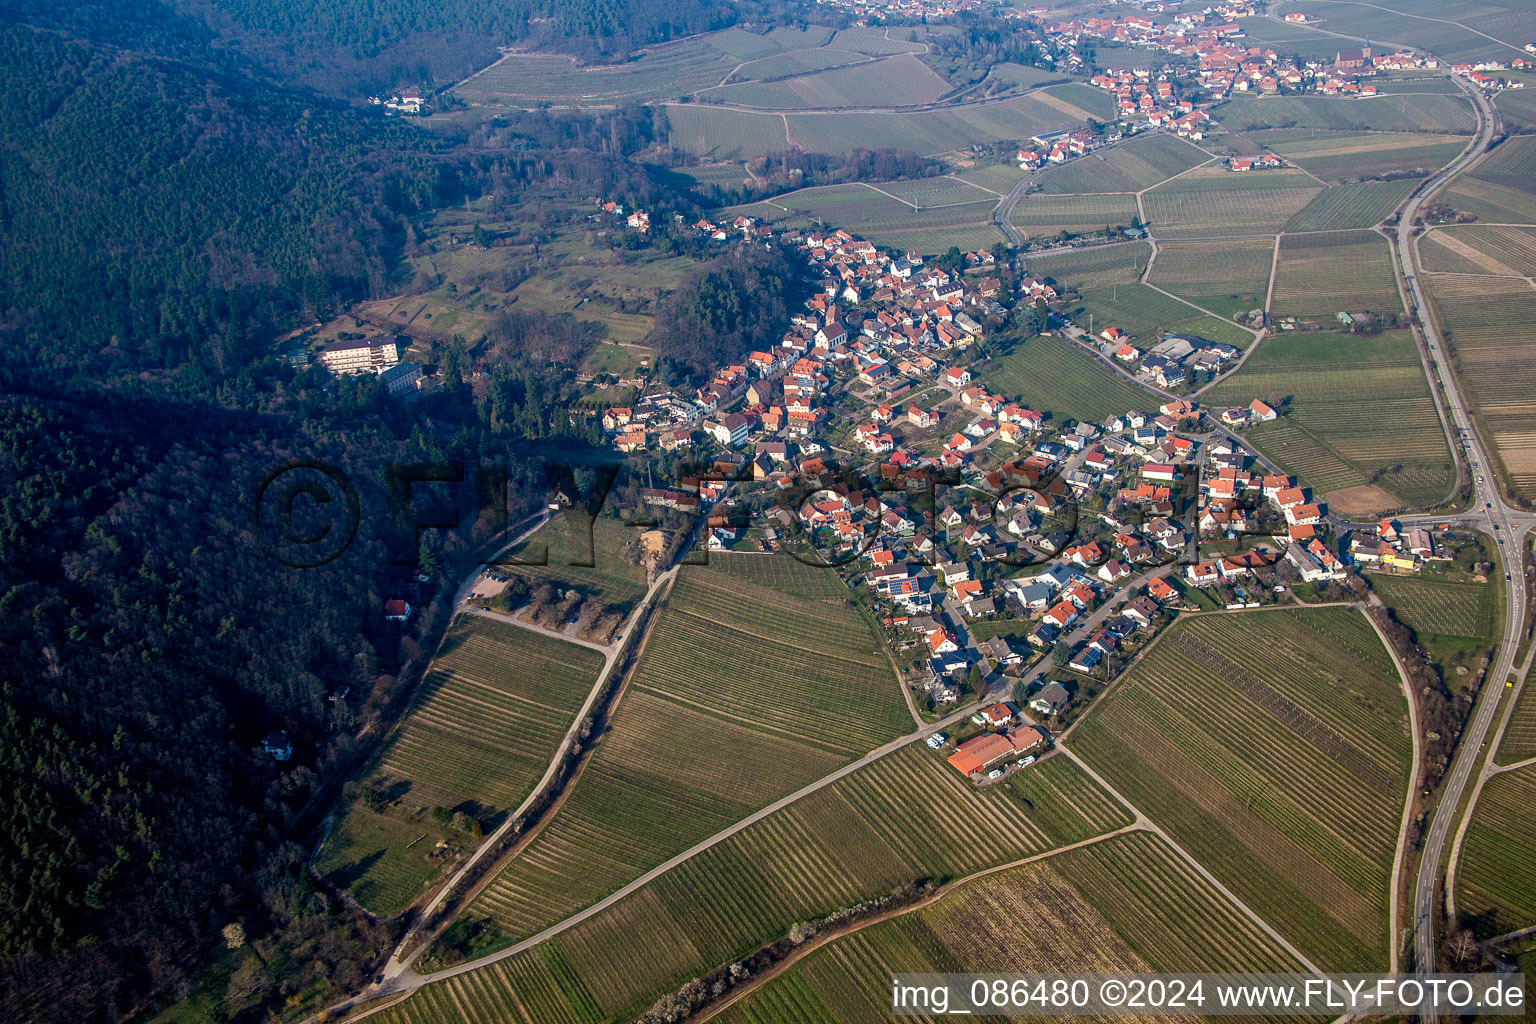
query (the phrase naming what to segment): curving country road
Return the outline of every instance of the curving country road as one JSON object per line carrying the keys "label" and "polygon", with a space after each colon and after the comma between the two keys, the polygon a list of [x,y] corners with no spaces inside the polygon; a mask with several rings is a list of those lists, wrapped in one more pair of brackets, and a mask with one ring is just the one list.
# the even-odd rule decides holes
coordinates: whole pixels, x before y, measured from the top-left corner
{"label": "curving country road", "polygon": [[[1500,559],[1507,573],[1505,625],[1495,657],[1455,753],[1423,842],[1413,897],[1413,947],[1415,970],[1424,975],[1437,969],[1436,926],[1440,917],[1438,898],[1448,840],[1455,825],[1468,784],[1475,778],[1507,690],[1511,701],[1519,698],[1520,687],[1507,688],[1527,609],[1523,551],[1536,522],[1536,515],[1507,504],[1489,474],[1492,463],[1474,424],[1455,374],[1444,370],[1449,364],[1443,338],[1431,316],[1417,269],[1414,222],[1425,203],[1457,175],[1467,170],[1487,152],[1500,129],[1498,112],[1483,92],[1463,77],[1451,76],[1473,104],[1480,123],[1471,143],[1457,159],[1414,190],[1400,210],[1394,256],[1429,358],[1432,377],[1441,384],[1446,415],[1457,431],[1469,467],[1473,496],[1471,511],[1450,516],[1402,516],[1401,521],[1409,525],[1448,522],[1463,528],[1478,528],[1497,539]],[[1322,29],[1312,29],[1332,36],[1366,43],[1363,38]],[[1279,22],[1278,5],[1273,5],[1267,16]],[[1422,1019],[1433,1024],[1438,1017],[1431,1009]]]}
{"label": "curving country road", "polygon": [[1424,841],[1415,888],[1413,909],[1415,966],[1420,973],[1432,972],[1436,965],[1435,927],[1438,916],[1437,897],[1447,840],[1454,825],[1465,789],[1482,758],[1489,730],[1501,706],[1525,617],[1527,599],[1522,550],[1536,517],[1506,503],[1489,474],[1491,462],[1471,418],[1455,374],[1440,371],[1449,364],[1443,341],[1431,315],[1416,268],[1413,224],[1424,202],[1453,177],[1470,167],[1489,147],[1499,128],[1498,114],[1483,92],[1461,78],[1455,78],[1473,102],[1479,117],[1478,133],[1465,153],[1415,191],[1402,209],[1395,252],[1424,337],[1426,348],[1442,384],[1448,413],[1461,434],[1464,451],[1472,470],[1474,513],[1457,518],[1467,525],[1480,524],[1499,541],[1501,559],[1507,571],[1505,627],[1496,655],[1442,787],[1439,801]]}

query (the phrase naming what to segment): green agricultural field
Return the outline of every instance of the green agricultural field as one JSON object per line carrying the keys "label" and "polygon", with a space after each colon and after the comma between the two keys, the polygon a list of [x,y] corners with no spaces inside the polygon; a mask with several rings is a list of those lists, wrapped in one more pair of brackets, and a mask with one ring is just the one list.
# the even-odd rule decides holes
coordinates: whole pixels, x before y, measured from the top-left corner
{"label": "green agricultural field", "polygon": [[[525,937],[600,899],[646,870],[767,804],[911,728],[912,724],[880,639],[844,596],[805,600],[806,583],[780,589],[758,571],[759,556],[714,554],[708,567],[684,567],[666,602],[607,732],[557,813],[468,908],[467,914],[489,916],[508,936]],[[800,565],[800,574],[830,573]]]}
{"label": "green agricultural field", "polygon": [[1058,421],[1070,419],[1098,422],[1112,414],[1150,407],[1155,396],[1131,383],[1069,341],[1055,336],[1041,336],[1018,343],[1009,353],[988,362],[982,369],[982,379],[993,389],[1017,400],[1025,406],[1048,412]]}
{"label": "green agricultural field", "polygon": [[1456,892],[1458,914],[1470,921],[1481,939],[1536,925],[1536,819],[1530,812],[1536,804],[1536,766],[1528,766],[1499,774],[1487,782],[1472,813],[1458,865]]}
{"label": "green agricultural field", "polygon": [[[923,179],[915,182],[887,183],[877,187],[858,182],[802,189],[749,207],[734,207],[719,213],[724,216],[746,213],[762,216],[778,224],[817,223],[842,228],[882,246],[933,254],[957,245],[963,249],[988,248],[1003,237],[990,219],[998,198],[981,190],[949,179]],[[924,191],[935,197],[942,191],[956,198],[981,196],[981,201],[939,203],[914,209],[913,204]],[[910,202],[882,193],[888,183],[914,196]]]}
{"label": "green agricultural field", "polygon": [[454,87],[452,94],[468,102],[508,106],[534,106],[542,102],[563,105],[592,105],[667,99],[718,84],[740,61],[710,44],[706,35],[653,47],[637,60],[615,65],[583,66],[573,58],[547,54],[512,54]]}
{"label": "green agricultural field", "polygon": [[836,48],[828,46],[814,49],[789,51],[752,60],[737,68],[731,76],[727,85],[742,82],[781,79],[840,66],[865,62],[871,59],[866,55],[850,50]]}
{"label": "green agricultural field", "polygon": [[1158,823],[1231,889],[1327,971],[1382,970],[1386,962],[1391,872],[1411,758],[1407,708],[1393,661],[1363,615],[1351,609],[1326,608],[1198,617],[1174,624],[1075,729],[1069,741],[1090,766]]}
{"label": "green agricultural field", "polygon": [[878,149],[892,145],[898,139],[902,147],[927,156],[947,153],[973,145],[1015,141],[1048,131],[1078,126],[1081,121],[1031,94],[999,101],[977,102],[914,112],[785,113],[790,141],[815,152],[842,153],[854,148]]}
{"label": "green agricultural field", "polygon": [[[836,33],[822,26],[804,29],[778,28],[762,35],[733,28],[648,47],[633,59],[613,65],[585,65],[561,55],[514,53],[452,88],[454,95],[472,104],[512,106],[556,105],[587,106],[675,99],[694,93],[718,96],[727,77],[737,81],[788,76],[861,61],[874,71],[865,82],[843,83],[847,89],[871,91],[879,81],[926,95],[933,86],[896,81],[898,72],[907,72],[914,83],[921,79],[943,82],[929,70],[905,65],[884,69],[869,57],[922,51],[922,44],[868,39],[861,34]],[[838,78],[814,87],[836,91]]]}
{"label": "green agricultural field", "polygon": [[1092,326],[1095,334],[1108,326],[1117,326],[1131,334],[1143,347],[1154,343],[1160,332],[1189,333],[1244,348],[1254,340],[1250,333],[1229,323],[1206,315],[1179,300],[1143,284],[1132,284],[1083,289],[1081,303],[1071,311],[1074,318],[1089,327],[1088,313],[1093,315]]}
{"label": "green agricultural field", "polygon": [[861,26],[839,29],[830,42],[831,46],[850,50],[874,56],[903,53],[921,53],[926,49],[922,40],[925,34],[923,29],[914,27],[885,29]]}
{"label": "green agricultural field", "polygon": [[1423,236],[1418,243],[1421,262],[1426,272],[1522,277],[1536,276],[1536,228],[1485,226],[1454,226],[1436,228]]}
{"label": "green agricultural field", "polygon": [[629,1019],[663,993],[715,967],[782,937],[798,921],[814,920],[919,880],[946,881],[1097,836],[1132,823],[1130,815],[1066,758],[1052,758],[998,786],[978,787],[958,775],[941,757],[913,744],[796,802],[702,852],[553,940],[566,962],[606,1019]]}
{"label": "green agricultural field", "polygon": [[1100,232],[1107,226],[1129,227],[1138,216],[1135,195],[1127,193],[1077,195],[1073,194],[1051,195],[1041,193],[1028,196],[1014,206],[1009,215],[1011,223],[1026,235],[1039,238],[1053,236],[1063,231],[1074,233]]}
{"label": "green agricultural field", "polygon": [[1413,576],[1399,576],[1386,573],[1371,573],[1368,578],[1372,588],[1393,611],[1397,618],[1413,629],[1434,663],[1446,674],[1459,665],[1474,669],[1493,643],[1498,625],[1500,594],[1493,584],[1451,581],[1439,573],[1427,571]]}
{"label": "green agricultural field", "polygon": [[1339,311],[1354,313],[1367,311],[1388,315],[1401,312],[1401,300],[1396,287],[1389,241],[1372,231],[1282,237],[1274,286],[1272,312],[1277,317],[1294,316],[1332,322]]}
{"label": "green agricultural field", "polygon": [[1506,61],[1521,53],[1518,47],[1530,37],[1532,25],[1528,10],[1508,3],[1486,2],[1471,3],[1464,0],[1399,0],[1390,7],[1368,3],[1327,3],[1304,0],[1287,9],[1301,11],[1320,21],[1319,29],[1427,49],[1449,62],[1495,59]]}
{"label": "green agricultural field", "polygon": [[1208,406],[1245,405],[1257,397],[1284,411],[1281,419],[1249,429],[1245,436],[1278,465],[1348,515],[1433,504],[1445,499],[1455,482],[1451,459],[1414,341],[1407,332],[1387,332],[1371,338],[1331,334],[1276,334],[1265,339],[1241,369],[1203,396]]}
{"label": "green agricultural field", "polygon": [[1451,162],[1467,146],[1467,139],[1459,136],[1377,132],[1364,134],[1309,130],[1303,131],[1249,133],[1249,137],[1324,180],[1341,184],[1390,175],[1422,177],[1432,173]]}
{"label": "green agricultural field", "polygon": [[1391,216],[1419,183],[1419,179],[1404,179],[1390,182],[1374,182],[1330,187],[1316,196],[1283,227],[1286,232],[1323,231],[1373,227]]}
{"label": "green agricultural field", "polygon": [[533,789],[598,676],[604,659],[596,652],[496,620],[466,614],[455,621],[400,728],[391,736],[366,784],[373,797],[354,802],[322,848],[316,868],[376,914],[391,915],[406,906],[454,860],[437,849],[439,839],[457,848],[474,843],[474,835],[455,831],[431,815],[462,811],[489,831]]}
{"label": "green agricultural field", "polygon": [[922,208],[942,207],[987,202],[996,203],[996,194],[976,185],[952,176],[941,176],[929,178],[875,183],[872,187]]}
{"label": "green agricultural field", "polygon": [[1379,73],[1369,81],[1382,94],[1411,93],[1441,93],[1455,96],[1461,91],[1450,78],[1442,73],[1425,69],[1400,72]]}
{"label": "green agricultural field", "polygon": [[1115,100],[1105,91],[1079,81],[1068,84],[1050,87],[1037,94],[1036,98],[1084,122],[1091,118],[1101,121],[1112,121],[1116,115]]}
{"label": "green agricultural field", "polygon": [[1274,254],[1274,242],[1267,238],[1209,242],[1184,242],[1160,243],[1150,276],[1151,283],[1227,317],[1265,307]]}
{"label": "green agricultural field", "polygon": [[1192,144],[1172,136],[1161,135],[1133,139],[1088,155],[1042,173],[1040,179],[1042,191],[1049,193],[1136,192],[1156,185],[1211,159],[1210,154]]}
{"label": "green agricultural field", "polygon": [[1313,59],[1328,63],[1334,60],[1344,42],[1303,26],[1272,21],[1266,18],[1250,18],[1244,20],[1243,30],[1246,37],[1254,41],[1251,45],[1263,45],[1282,53],[1293,53],[1304,59]]}
{"label": "green agricultural field", "polygon": [[989,72],[989,81],[998,81],[1026,88],[1033,88],[1049,84],[1054,84],[1066,81],[1066,77],[1059,73],[1012,63],[1004,62],[993,65]]}
{"label": "green agricultural field", "polygon": [[1439,199],[1454,208],[1473,214],[1482,222],[1536,224],[1536,137],[1521,136],[1507,139],[1467,173],[1455,179]]}
{"label": "green agricultural field", "polygon": [[571,589],[622,612],[627,612],[645,593],[646,569],[637,561],[633,562],[623,553],[638,531],[615,518],[603,515],[592,520],[571,511],[552,521],[531,537],[499,558],[502,568],[534,580],[547,580],[561,589]]}
{"label": "green agricultural field", "polygon": [[1294,960],[1182,862],[1159,840],[1144,833],[1114,838],[957,887],[929,906],[865,928],[828,943],[725,1009],[715,1020],[723,1024],[881,1024],[891,1019],[890,996],[892,972],[1050,972],[1070,968],[1084,971],[1297,970]]}
{"label": "green agricultural field", "polygon": [[1273,235],[1323,189],[1314,179],[1300,171],[1283,169],[1251,172],[1234,172],[1221,167],[1201,168],[1147,192],[1143,197],[1147,218],[1159,238],[1175,239],[1208,236]]}
{"label": "green agricultural field", "polygon": [[1527,685],[1522,688],[1518,703],[1507,726],[1496,757],[1499,764],[1513,764],[1536,756],[1536,685]]}
{"label": "green agricultural field", "polygon": [[701,99],[777,109],[829,109],[849,107],[895,107],[925,104],[938,99],[951,90],[950,84],[912,54],[899,54],[825,69],[773,82],[732,85],[700,92]]}
{"label": "green agricultural field", "polygon": [[1536,76],[1519,74],[1518,79],[1524,83],[1523,89],[1515,90],[1505,90],[1496,97],[1495,104],[1504,125],[1510,131],[1527,133],[1536,128]]}
{"label": "green agricultural field", "polygon": [[1215,111],[1216,119],[1229,130],[1241,132],[1273,127],[1288,127],[1342,130],[1470,134],[1476,129],[1476,117],[1469,101],[1459,95],[1429,94],[1411,94],[1358,98],[1315,96],[1239,96],[1228,100]]}
{"label": "green agricultural field", "polygon": [[1015,164],[1003,163],[982,165],[957,172],[954,176],[975,185],[992,191],[1000,196],[1004,196],[1021,180],[1029,173]]}
{"label": "green agricultural field", "polygon": [[671,146],[699,156],[719,159],[750,158],[788,149],[790,145],[784,115],[716,108],[703,104],[665,104],[664,108],[669,126],[668,141]]}
{"label": "green agricultural field", "polygon": [[1509,481],[1525,497],[1536,496],[1536,337],[1529,328],[1536,319],[1536,290],[1523,280],[1435,275],[1428,278],[1431,297],[1446,332],[1458,374],[1474,403],[1479,427],[1493,441]]}
{"label": "green agricultural field", "polygon": [[1061,287],[1086,288],[1119,283],[1131,284],[1138,280],[1152,253],[1151,247],[1146,241],[1086,247],[1076,251],[1063,252],[1037,257],[1026,257],[1028,273],[1053,280]]}

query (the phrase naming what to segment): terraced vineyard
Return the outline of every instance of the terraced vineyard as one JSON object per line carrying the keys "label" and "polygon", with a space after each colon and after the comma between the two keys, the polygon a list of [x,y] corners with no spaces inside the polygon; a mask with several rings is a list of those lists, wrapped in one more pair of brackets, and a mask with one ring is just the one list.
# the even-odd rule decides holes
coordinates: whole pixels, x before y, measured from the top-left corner
{"label": "terraced vineyard", "polygon": [[1536,319],[1536,291],[1526,281],[1476,277],[1452,277],[1437,275],[1429,278],[1430,294],[1444,325],[1458,374],[1476,410],[1479,426],[1492,440],[1512,485],[1527,498],[1536,496],[1536,337],[1528,328]]}
{"label": "terraced vineyard", "polygon": [[1160,238],[1175,239],[1208,236],[1273,235],[1323,190],[1316,180],[1299,171],[1277,170],[1242,173],[1214,167],[1199,169],[1147,192],[1143,197],[1147,218]]}
{"label": "terraced vineyard", "polygon": [[1253,908],[1325,969],[1365,971],[1385,966],[1390,875],[1411,756],[1407,711],[1393,662],[1363,616],[1351,609],[1327,608],[1199,617],[1176,623],[1068,737],[1081,756]]}
{"label": "terraced vineyard", "polygon": [[1161,243],[1150,276],[1151,283],[1217,313],[1228,316],[1264,308],[1273,260],[1274,241],[1266,237],[1228,241]]}
{"label": "terraced vineyard", "polygon": [[1075,252],[1064,252],[1026,259],[1028,272],[1037,276],[1054,280],[1061,286],[1083,288],[1137,281],[1151,254],[1151,247],[1146,241],[1087,247]]}
{"label": "terraced vineyard", "polygon": [[987,364],[982,377],[992,389],[1016,399],[1027,407],[1049,412],[1055,420],[1074,419],[1098,422],[1112,414],[1148,407],[1151,395],[1122,378],[1068,341],[1052,336],[1042,336],[1020,343],[1012,352]]}
{"label": "terraced vineyard", "polygon": [[[877,636],[841,596],[807,601],[803,594],[821,584],[794,580],[781,590],[761,573],[762,556],[714,554],[709,567],[683,567],[606,735],[557,814],[471,905],[467,914],[489,916],[508,936],[525,937],[597,900],[663,860],[911,727],[911,721]],[[792,572],[824,578],[824,571],[780,559]]]}
{"label": "terraced vineyard", "polygon": [[1375,232],[1360,231],[1317,235],[1282,237],[1274,288],[1272,312],[1277,316],[1299,316],[1332,320],[1337,312],[1396,314],[1402,309],[1393,274],[1391,252],[1388,242]]}
{"label": "terraced vineyard", "polygon": [[1457,226],[1437,228],[1419,240],[1419,252],[1422,264],[1427,272],[1523,277],[1536,276],[1536,228],[1488,226]]}
{"label": "terraced vineyard", "polygon": [[1333,503],[1351,497],[1348,512],[1367,512],[1428,505],[1444,499],[1455,482],[1451,458],[1413,339],[1405,332],[1387,332],[1371,338],[1326,334],[1278,334],[1267,339],[1239,371],[1205,394],[1212,406],[1244,404],[1257,397],[1284,411],[1281,419],[1249,429],[1246,436],[1280,467]]}
{"label": "terraced vineyard", "polygon": [[1284,230],[1289,232],[1320,231],[1373,227],[1388,218],[1419,183],[1419,179],[1405,179],[1388,182],[1374,182],[1330,187],[1316,196],[1286,224]]}
{"label": "terraced vineyard", "polygon": [[1065,230],[1074,233],[1101,231],[1105,226],[1129,226],[1138,215],[1135,196],[1127,193],[1084,195],[1031,195],[1016,204],[1010,212],[1010,222],[1026,235],[1051,236]]}
{"label": "terraced vineyard", "polygon": [[1536,925],[1536,819],[1530,812],[1536,804],[1536,766],[1528,766],[1492,777],[1483,788],[1464,840],[1457,875],[1457,911],[1472,921],[1479,938],[1485,938]]}
{"label": "terraced vineyard", "polygon": [[525,797],[545,769],[597,677],[604,659],[594,651],[488,618],[464,614],[455,622],[402,724],[385,747],[366,786],[379,795],[376,810],[360,800],[350,807],[322,848],[317,868],[376,914],[392,914],[407,905],[439,872],[438,861],[429,858],[439,840],[472,844],[474,836],[456,835],[429,814],[436,808],[467,812],[489,830]]}
{"label": "terraced vineyard", "polygon": [[877,1024],[891,1019],[890,977],[895,972],[1056,971],[1067,965],[1081,971],[1294,970],[1300,967],[1153,836],[1132,833],[962,885],[929,906],[833,940],[727,1008],[715,1019],[723,1024]]}

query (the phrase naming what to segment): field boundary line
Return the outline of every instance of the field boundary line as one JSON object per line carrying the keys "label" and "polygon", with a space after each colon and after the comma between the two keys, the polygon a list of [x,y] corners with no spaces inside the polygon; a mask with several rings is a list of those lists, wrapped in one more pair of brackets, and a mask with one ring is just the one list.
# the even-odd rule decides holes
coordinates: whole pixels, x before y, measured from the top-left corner
{"label": "field boundary line", "polygon": [[967,181],[951,174],[939,176],[945,178],[952,180],[980,189],[1000,198],[1004,198],[1005,194],[996,191],[974,182]]}
{"label": "field boundary line", "polygon": [[[1450,920],[1456,919],[1455,889],[1460,857],[1464,841],[1483,789],[1489,779],[1497,775],[1536,764],[1536,756],[1511,765],[1501,766],[1497,764],[1498,749],[1519,702],[1524,685],[1536,656],[1536,645],[1533,645],[1519,671],[1517,683],[1510,691],[1509,699],[1492,734],[1488,739],[1485,758],[1453,840],[1447,860],[1444,886],[1447,915]],[[1484,686],[1497,685],[1496,680],[1485,679]],[[1510,615],[1506,606],[1505,615]]]}
{"label": "field boundary line", "polygon": [[[445,882],[417,917],[417,923],[404,934],[392,952],[384,968],[385,979],[405,974],[431,944],[425,941],[403,959],[399,955],[451,893],[461,878],[493,849],[527,810],[547,789],[613,671],[621,662],[620,656],[629,643],[631,630],[641,619],[647,608],[665,586],[670,593],[670,581],[675,580],[676,566],[656,580],[643,600],[638,603],[623,635],[605,656],[605,663],[547,765],[543,774],[519,806],[507,815],[503,822]],[[500,866],[477,883],[470,899],[474,898],[500,874]],[[652,631],[648,628],[641,633],[635,662]],[[525,839],[540,831],[551,816],[547,814]],[[568,793],[577,775],[574,771],[562,794]],[[615,693],[613,706],[617,705],[621,693]]]}
{"label": "field boundary line", "polygon": [[1281,240],[1285,232],[1282,230],[1276,234],[1274,244],[1271,267],[1264,308],[1267,318],[1272,308],[1273,293],[1278,273],[1278,268],[1281,246]]}
{"label": "field boundary line", "polygon": [[[1223,316],[1163,289],[1147,280],[1141,282],[1147,287],[1213,318],[1229,323],[1253,335],[1256,342],[1263,332],[1239,324],[1227,317]],[[1149,260],[1147,271],[1149,275],[1152,260]],[[1155,247],[1153,258],[1155,259],[1156,252]]]}
{"label": "field boundary line", "polygon": [[1523,55],[1525,51],[1508,43],[1459,22],[1417,15],[1357,0],[1315,0],[1319,2],[1342,6],[1365,7],[1408,18],[1455,26],[1503,47],[1513,50]]}
{"label": "field boundary line", "polygon": [[[910,207],[915,213],[919,208],[916,203],[885,191],[874,185],[862,181],[858,183],[878,194],[888,197]],[[962,204],[951,204],[954,205],[964,205]]]}
{"label": "field boundary line", "polygon": [[1412,750],[1412,757],[1401,819],[1399,826],[1391,876],[1388,932],[1389,952],[1388,973],[1395,974],[1399,971],[1401,942],[1399,938],[1401,915],[1400,905],[1409,897],[1404,891],[1405,878],[1403,872],[1407,854],[1407,834],[1411,822],[1416,793],[1421,784],[1423,771],[1422,758],[1423,754],[1416,701],[1406,667],[1373,615],[1361,608],[1363,614],[1392,660],[1408,707]]}
{"label": "field boundary line", "polygon": [[1295,958],[1297,962],[1316,976],[1324,973],[1307,957],[1266,920],[1244,902],[1192,855],[1170,837],[1166,831],[1110,784],[1073,751],[1058,741],[1057,749],[1075,763],[1103,788],[1135,814],[1138,824],[1159,837],[1183,860],[1283,949]]}
{"label": "field boundary line", "polygon": [[1131,833],[1149,830],[1136,822],[1110,832],[1002,864],[979,870],[961,878],[945,883],[920,900],[856,922],[842,929],[821,933],[795,949],[787,957],[732,991],[729,996],[706,1008],[703,1013],[689,1018],[698,1024],[704,1024],[781,974],[818,949],[870,927],[928,908],[956,889],[984,877],[1036,863]]}

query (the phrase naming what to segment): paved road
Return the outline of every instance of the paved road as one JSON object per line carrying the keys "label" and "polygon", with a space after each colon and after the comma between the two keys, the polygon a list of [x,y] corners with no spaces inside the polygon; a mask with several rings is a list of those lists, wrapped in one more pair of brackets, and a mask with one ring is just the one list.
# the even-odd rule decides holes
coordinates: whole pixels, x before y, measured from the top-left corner
{"label": "paved road", "polygon": [[1499,541],[1501,558],[1507,570],[1505,628],[1497,653],[1443,785],[1438,804],[1424,840],[1414,896],[1414,948],[1416,969],[1423,974],[1436,966],[1437,892],[1446,845],[1467,785],[1479,763],[1488,734],[1504,696],[1525,616],[1527,598],[1521,549],[1536,517],[1506,504],[1489,474],[1491,463],[1471,419],[1457,379],[1443,369],[1450,365],[1440,332],[1430,316],[1415,262],[1413,223],[1426,199],[1455,175],[1467,169],[1487,149],[1498,129],[1497,111],[1479,89],[1459,77],[1454,79],[1470,97],[1479,115],[1479,129],[1468,151],[1414,192],[1402,209],[1395,253],[1418,315],[1427,350],[1443,384],[1446,407],[1454,426],[1464,433],[1464,450],[1472,469],[1474,512],[1458,519],[1483,526]]}

